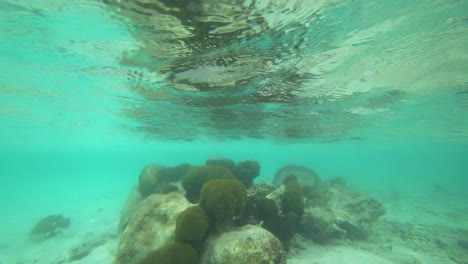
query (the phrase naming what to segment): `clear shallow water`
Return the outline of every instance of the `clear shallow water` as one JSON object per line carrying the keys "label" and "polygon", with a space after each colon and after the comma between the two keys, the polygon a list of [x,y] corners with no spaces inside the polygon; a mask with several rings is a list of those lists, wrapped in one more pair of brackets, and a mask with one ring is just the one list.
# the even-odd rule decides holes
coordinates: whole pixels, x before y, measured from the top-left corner
{"label": "clear shallow water", "polygon": [[239,160],[255,158],[263,165],[260,180],[270,180],[280,166],[294,163],[311,167],[325,178],[341,176],[358,188],[372,193],[398,191],[416,194],[442,187],[456,197],[464,197],[468,173],[468,42],[467,1],[204,1],[182,7],[167,1],[69,1],[61,3],[46,1],[0,1],[0,182],[4,189],[0,196],[1,207],[6,213],[2,233],[19,242],[35,220],[54,212],[62,212],[79,219],[81,213],[107,206],[116,216],[143,165],[154,162],[170,165],[186,162],[201,164],[208,158],[224,156]]}

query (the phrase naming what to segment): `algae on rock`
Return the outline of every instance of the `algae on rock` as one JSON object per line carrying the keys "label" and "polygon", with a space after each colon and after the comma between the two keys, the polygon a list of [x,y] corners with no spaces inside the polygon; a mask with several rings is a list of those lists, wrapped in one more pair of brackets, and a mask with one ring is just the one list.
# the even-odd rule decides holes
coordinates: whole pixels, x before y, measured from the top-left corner
{"label": "algae on rock", "polygon": [[145,199],[131,217],[125,229],[121,235],[119,242],[115,260],[115,264],[138,264],[145,256],[174,239],[174,234],[177,215],[192,205],[185,198],[181,193],[175,192],[163,195],[159,194],[152,194]]}

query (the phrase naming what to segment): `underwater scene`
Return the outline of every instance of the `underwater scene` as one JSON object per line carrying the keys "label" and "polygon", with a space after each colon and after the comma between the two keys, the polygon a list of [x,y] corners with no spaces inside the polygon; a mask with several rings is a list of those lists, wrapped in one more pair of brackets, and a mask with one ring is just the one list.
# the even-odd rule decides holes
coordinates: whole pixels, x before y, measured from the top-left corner
{"label": "underwater scene", "polygon": [[375,1],[345,0],[0,0],[0,264],[374,264],[468,264],[468,0]]}

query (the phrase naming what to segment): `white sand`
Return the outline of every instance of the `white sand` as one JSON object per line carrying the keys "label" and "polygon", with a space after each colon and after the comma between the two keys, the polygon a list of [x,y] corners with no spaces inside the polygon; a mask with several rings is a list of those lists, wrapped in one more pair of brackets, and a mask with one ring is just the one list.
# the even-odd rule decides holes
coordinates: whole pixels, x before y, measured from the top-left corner
{"label": "white sand", "polygon": [[316,246],[309,249],[305,250],[297,257],[288,260],[288,264],[334,264],[338,263],[357,264],[390,264],[395,263],[368,252],[347,246]]}

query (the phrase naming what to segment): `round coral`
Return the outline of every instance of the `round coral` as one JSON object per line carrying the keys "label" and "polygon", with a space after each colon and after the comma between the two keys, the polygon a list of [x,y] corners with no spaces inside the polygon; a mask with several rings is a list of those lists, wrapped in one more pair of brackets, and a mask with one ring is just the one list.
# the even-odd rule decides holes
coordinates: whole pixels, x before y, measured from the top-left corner
{"label": "round coral", "polygon": [[185,190],[187,200],[193,203],[198,203],[200,196],[200,192],[204,184],[209,181],[215,179],[236,179],[236,178],[227,167],[219,166],[205,165],[207,166],[200,166],[191,168],[182,178],[182,184]]}
{"label": "round coral", "polygon": [[190,244],[196,248],[204,239],[209,228],[209,219],[207,214],[205,210],[199,206],[194,206],[189,208],[188,208],[182,212],[177,216],[176,222],[175,237],[176,241],[182,242]]}
{"label": "round coral", "polygon": [[205,209],[208,214],[214,221],[218,228],[230,223],[234,216],[240,216],[245,208],[247,197],[246,190],[243,184],[239,180],[223,179],[215,179],[204,184],[201,193],[200,202],[200,206]]}

